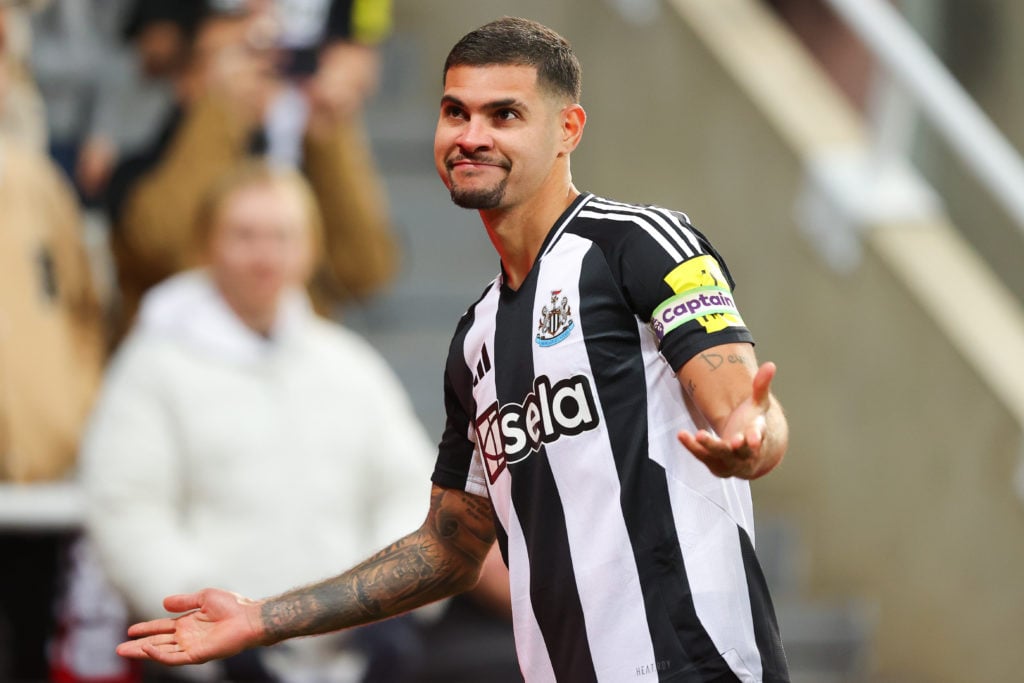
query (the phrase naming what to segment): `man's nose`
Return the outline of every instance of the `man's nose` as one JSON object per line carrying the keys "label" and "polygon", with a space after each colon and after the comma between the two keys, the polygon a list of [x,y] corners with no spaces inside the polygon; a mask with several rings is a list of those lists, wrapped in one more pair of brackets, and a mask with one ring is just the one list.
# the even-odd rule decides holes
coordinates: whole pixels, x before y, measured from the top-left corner
{"label": "man's nose", "polygon": [[286,244],[284,239],[281,236],[272,234],[262,236],[254,242],[251,254],[258,260],[265,262],[275,262],[281,260],[285,251]]}
{"label": "man's nose", "polygon": [[493,141],[489,128],[481,117],[472,117],[466,123],[456,141],[461,148],[467,151],[475,151],[489,148],[493,145]]}

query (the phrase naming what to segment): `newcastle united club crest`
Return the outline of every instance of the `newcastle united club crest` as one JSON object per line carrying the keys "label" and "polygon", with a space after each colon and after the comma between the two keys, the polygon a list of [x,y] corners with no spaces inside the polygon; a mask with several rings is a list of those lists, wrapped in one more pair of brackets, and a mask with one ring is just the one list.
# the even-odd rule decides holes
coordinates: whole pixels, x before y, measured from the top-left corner
{"label": "newcastle united club crest", "polygon": [[560,342],[569,336],[574,326],[567,297],[563,296],[559,297],[562,290],[552,290],[551,295],[550,305],[542,307],[536,338],[537,344],[542,347],[551,346]]}

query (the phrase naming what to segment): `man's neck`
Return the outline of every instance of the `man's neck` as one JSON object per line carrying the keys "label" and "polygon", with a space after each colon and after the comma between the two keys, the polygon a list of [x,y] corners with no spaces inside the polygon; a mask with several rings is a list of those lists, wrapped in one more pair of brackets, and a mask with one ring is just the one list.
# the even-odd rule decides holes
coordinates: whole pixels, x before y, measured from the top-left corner
{"label": "man's neck", "polygon": [[501,259],[506,278],[505,284],[513,290],[517,290],[529,273],[549,232],[556,221],[580,193],[575,187],[569,184],[556,194],[539,198],[511,208],[486,211],[480,211],[481,218],[491,240]]}

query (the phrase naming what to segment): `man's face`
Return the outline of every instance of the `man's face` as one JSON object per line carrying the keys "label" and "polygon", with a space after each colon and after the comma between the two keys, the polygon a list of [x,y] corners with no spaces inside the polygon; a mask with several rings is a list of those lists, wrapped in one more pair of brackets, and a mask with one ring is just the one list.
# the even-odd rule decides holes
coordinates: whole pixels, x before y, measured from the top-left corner
{"label": "man's face", "polygon": [[227,197],[217,212],[209,241],[208,256],[211,273],[222,293],[235,310],[243,316],[267,317],[273,315],[282,295],[288,288],[302,286],[309,275],[313,258],[312,241],[306,212],[301,197],[289,187],[280,183],[259,183],[237,189]]}
{"label": "man's face", "polygon": [[434,145],[435,164],[455,203],[463,208],[480,209],[509,208],[533,196],[550,176],[559,153],[560,123],[563,104],[555,96],[538,88],[536,69],[528,66],[501,66],[480,67],[462,66],[453,67],[447,72]]}

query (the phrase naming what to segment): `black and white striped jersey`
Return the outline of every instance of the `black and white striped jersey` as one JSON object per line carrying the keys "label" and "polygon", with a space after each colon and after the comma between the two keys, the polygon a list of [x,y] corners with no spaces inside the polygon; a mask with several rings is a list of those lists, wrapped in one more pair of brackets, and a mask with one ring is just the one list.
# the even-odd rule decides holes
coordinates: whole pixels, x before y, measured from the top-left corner
{"label": "black and white striped jersey", "polygon": [[446,427],[433,477],[435,484],[491,497],[502,551],[510,570],[515,634],[520,664],[527,682],[785,681],[788,677],[773,610],[754,551],[751,500],[747,481],[716,478],[675,439],[679,429],[695,427],[675,373],[689,359],[722,343],[752,341],[732,297],[733,282],[722,259],[683,214],[654,207],[629,205],[585,194],[577,198],[551,230],[527,279],[513,292],[499,276],[460,320],[451,345],[445,373]]}

